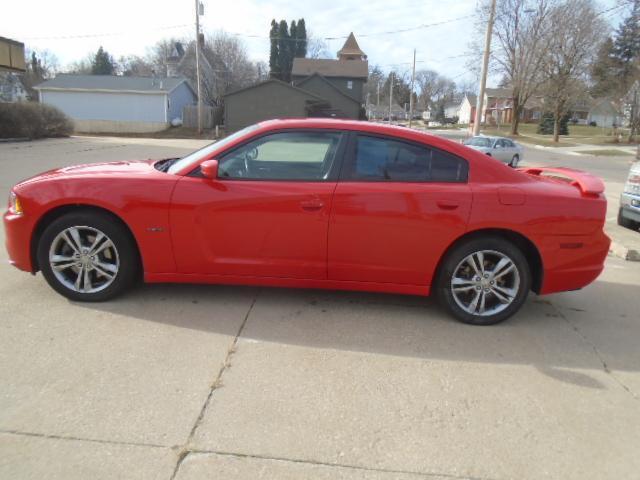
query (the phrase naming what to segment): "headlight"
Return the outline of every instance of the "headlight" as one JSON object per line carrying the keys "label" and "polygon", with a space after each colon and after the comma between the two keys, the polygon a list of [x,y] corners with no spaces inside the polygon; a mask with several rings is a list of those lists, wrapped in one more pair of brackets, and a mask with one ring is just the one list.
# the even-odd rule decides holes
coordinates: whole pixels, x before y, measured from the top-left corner
{"label": "headlight", "polygon": [[21,203],[15,192],[11,191],[10,193],[9,200],[9,212],[16,215],[22,215],[23,211]]}

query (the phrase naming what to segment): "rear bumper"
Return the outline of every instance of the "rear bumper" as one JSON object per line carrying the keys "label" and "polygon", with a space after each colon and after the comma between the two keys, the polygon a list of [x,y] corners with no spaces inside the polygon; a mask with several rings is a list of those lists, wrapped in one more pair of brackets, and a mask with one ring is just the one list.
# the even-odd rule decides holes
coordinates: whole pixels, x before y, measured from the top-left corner
{"label": "rear bumper", "polygon": [[567,236],[546,236],[541,245],[540,252],[542,257],[544,273],[540,294],[546,294],[583,288],[593,282],[600,274],[604,268],[604,263],[609,251],[611,240],[602,230],[591,235]]}
{"label": "rear bumper", "polygon": [[30,245],[31,241],[32,224],[31,219],[23,215],[16,215],[6,212],[3,217],[5,230],[5,244],[8,254],[10,263],[19,269],[30,272],[34,272],[34,266],[31,257]]}

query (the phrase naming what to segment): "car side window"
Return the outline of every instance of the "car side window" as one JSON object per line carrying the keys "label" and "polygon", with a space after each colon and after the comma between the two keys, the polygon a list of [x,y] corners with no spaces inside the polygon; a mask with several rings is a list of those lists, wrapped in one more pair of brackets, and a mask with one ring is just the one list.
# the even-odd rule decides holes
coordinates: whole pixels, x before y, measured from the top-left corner
{"label": "car side window", "polygon": [[322,181],[328,178],[343,134],[336,132],[311,132],[285,132],[268,135],[252,141],[222,156],[220,160],[218,178],[257,180],[291,180]]}
{"label": "car side window", "polygon": [[510,140],[504,140],[505,146],[509,148],[513,148],[515,147],[514,143]]}
{"label": "car side window", "polygon": [[467,182],[468,166],[466,161],[453,155],[431,148],[391,139],[357,134],[354,154],[346,169],[345,179],[359,181],[419,182]]}

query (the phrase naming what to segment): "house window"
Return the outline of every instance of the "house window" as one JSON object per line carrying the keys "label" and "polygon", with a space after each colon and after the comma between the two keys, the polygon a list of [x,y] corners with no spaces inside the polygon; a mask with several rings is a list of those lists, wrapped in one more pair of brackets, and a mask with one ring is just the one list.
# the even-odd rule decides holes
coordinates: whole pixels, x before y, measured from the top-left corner
{"label": "house window", "polygon": [[348,82],[347,80],[347,88],[349,89],[353,89],[353,81],[349,80]]}

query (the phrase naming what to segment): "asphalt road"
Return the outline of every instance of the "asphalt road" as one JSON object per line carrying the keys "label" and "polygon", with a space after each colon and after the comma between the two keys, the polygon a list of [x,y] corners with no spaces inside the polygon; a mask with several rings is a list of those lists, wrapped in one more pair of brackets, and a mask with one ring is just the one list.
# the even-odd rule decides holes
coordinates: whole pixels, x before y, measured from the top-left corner
{"label": "asphalt road", "polygon": [[[116,300],[99,304],[74,304],[54,293],[39,274],[35,278],[8,266],[4,249],[0,253],[0,478],[95,479],[125,478],[156,479],[255,478],[294,479],[572,479],[635,478],[640,470],[640,317],[640,264],[609,257],[604,275],[583,291],[529,298],[520,314],[506,323],[485,329],[456,323],[429,299],[405,296],[301,290],[179,285],[145,285]],[[0,144],[0,195],[20,178],[63,164],[180,155],[203,142],[74,138],[19,144]]]}

